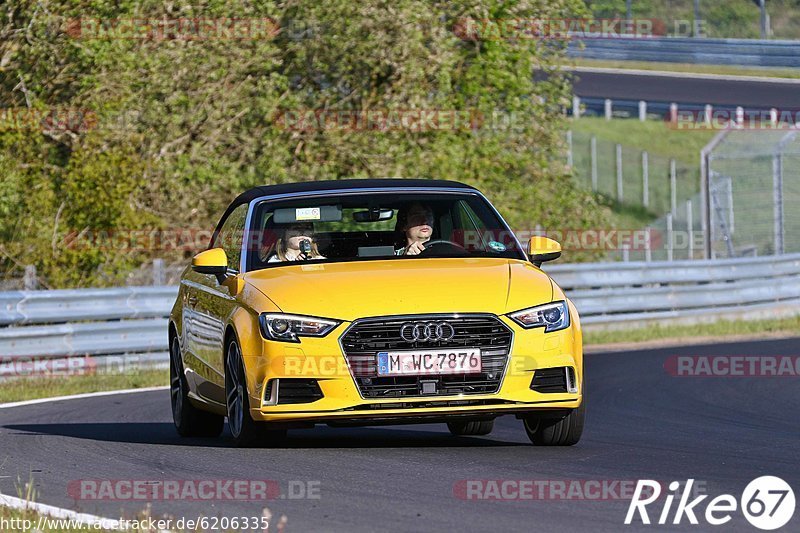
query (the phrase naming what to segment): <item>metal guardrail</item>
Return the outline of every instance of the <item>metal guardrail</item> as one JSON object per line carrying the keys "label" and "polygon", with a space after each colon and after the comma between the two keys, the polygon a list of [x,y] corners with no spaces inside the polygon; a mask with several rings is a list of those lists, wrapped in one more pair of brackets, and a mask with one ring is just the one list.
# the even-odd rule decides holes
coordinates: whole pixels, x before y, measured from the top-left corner
{"label": "metal guardrail", "polygon": [[[693,38],[622,38],[613,39],[588,39],[571,43],[568,49],[569,56],[586,59],[644,61],[724,65],[735,65],[769,67],[800,67],[800,41],[778,40],[725,39]],[[580,42],[585,46],[581,50]]]}
{"label": "metal guardrail", "polygon": [[[800,254],[707,261],[638,262],[550,265],[545,268],[574,301],[586,326],[627,327],[649,322],[670,322],[710,320],[746,316],[770,317],[780,314],[800,314]],[[0,360],[8,358],[54,358],[124,354],[137,354],[137,361],[163,365],[167,360],[167,316],[177,294],[177,286],[104,289],[38,291],[17,291],[0,293],[0,344]]]}

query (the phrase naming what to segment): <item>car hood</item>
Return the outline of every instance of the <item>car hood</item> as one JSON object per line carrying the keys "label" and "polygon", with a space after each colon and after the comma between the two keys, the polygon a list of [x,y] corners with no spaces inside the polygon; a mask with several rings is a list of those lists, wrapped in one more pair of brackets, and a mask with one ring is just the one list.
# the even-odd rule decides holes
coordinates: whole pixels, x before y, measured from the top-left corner
{"label": "car hood", "polygon": [[468,313],[479,312],[500,314],[551,301],[553,290],[549,277],[530,263],[514,260],[488,258],[427,258],[423,259],[379,260],[322,264],[308,263],[269,268],[245,274],[244,279],[264,294],[285,313],[300,314],[333,318],[349,321],[362,317],[432,313]]}

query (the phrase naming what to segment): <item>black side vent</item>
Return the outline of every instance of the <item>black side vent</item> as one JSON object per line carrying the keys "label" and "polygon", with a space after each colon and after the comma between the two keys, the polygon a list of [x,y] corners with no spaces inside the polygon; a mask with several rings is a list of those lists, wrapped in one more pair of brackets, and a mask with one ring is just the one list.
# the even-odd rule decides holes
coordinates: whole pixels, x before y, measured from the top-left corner
{"label": "black side vent", "polygon": [[573,369],[566,367],[553,367],[555,368],[538,369],[535,371],[530,388],[535,391],[541,393],[564,393],[568,392],[567,372],[571,372]]}
{"label": "black side vent", "polygon": [[316,379],[290,379],[282,378],[278,380],[278,405],[289,404],[311,403],[324,397]]}

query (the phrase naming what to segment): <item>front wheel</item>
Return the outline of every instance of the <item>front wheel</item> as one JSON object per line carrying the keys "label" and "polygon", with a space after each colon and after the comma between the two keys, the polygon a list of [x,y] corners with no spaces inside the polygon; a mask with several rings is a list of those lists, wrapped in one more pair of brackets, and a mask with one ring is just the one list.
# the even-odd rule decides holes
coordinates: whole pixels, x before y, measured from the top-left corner
{"label": "front wheel", "polygon": [[584,398],[580,406],[562,418],[548,418],[534,415],[523,420],[526,433],[533,444],[547,446],[570,446],[579,442],[582,434],[585,418],[585,410],[586,402]]}
{"label": "front wheel", "polygon": [[184,374],[179,342],[177,336],[173,336],[170,342],[170,382],[171,404],[174,424],[179,435],[183,437],[218,437],[222,432],[224,424],[224,417],[216,414],[200,410],[191,403],[188,397],[189,388]]}
{"label": "front wheel", "polygon": [[228,346],[226,359],[225,378],[226,398],[228,417],[228,424],[235,443],[238,447],[249,447],[275,444],[283,440],[286,436],[286,430],[268,430],[263,422],[257,422],[253,420],[250,414],[249,395],[247,391],[243,361],[239,347],[235,341],[231,341]]}

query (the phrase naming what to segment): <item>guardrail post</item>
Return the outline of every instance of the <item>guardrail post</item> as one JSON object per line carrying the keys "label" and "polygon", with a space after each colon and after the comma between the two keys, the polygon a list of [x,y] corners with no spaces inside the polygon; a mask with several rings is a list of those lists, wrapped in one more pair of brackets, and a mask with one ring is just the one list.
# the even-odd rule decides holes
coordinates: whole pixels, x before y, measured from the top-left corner
{"label": "guardrail post", "polygon": [[774,223],[774,254],[784,254],[784,230],[783,193],[783,160],[782,153],[779,147],[779,151],[773,156],[773,206],[774,211],[773,215]]}
{"label": "guardrail post", "polygon": [[670,105],[669,117],[670,121],[673,125],[677,125],[678,111],[678,104],[673,102]]}
{"label": "guardrail post", "polygon": [[778,112],[776,108],[771,108],[770,111],[770,125],[773,127],[777,127],[778,121]]}
{"label": "guardrail post", "polygon": [[38,282],[36,266],[34,265],[26,265],[24,270],[23,285],[24,290],[38,290]]}
{"label": "guardrail post", "polygon": [[671,213],[667,213],[666,218],[667,242],[667,261],[673,261],[673,248],[674,244],[673,223],[673,218]]}
{"label": "guardrail post", "polygon": [[161,286],[166,285],[166,276],[163,259],[153,259],[153,286]]}
{"label": "guardrail post", "polygon": [[711,105],[707,104],[704,109],[704,121],[706,126],[710,128],[712,124],[713,111],[713,107]]}
{"label": "guardrail post", "polygon": [[572,114],[574,119],[579,119],[581,115],[581,101],[579,96],[575,95],[572,100]]}
{"label": "guardrail post", "polygon": [[611,120],[612,116],[612,100],[610,99],[605,99],[604,104],[604,112],[606,120]]}
{"label": "guardrail post", "polygon": [[639,103],[639,119],[641,122],[645,122],[647,117],[647,105],[646,101],[640,100]]}
{"label": "guardrail post", "polygon": [[744,124],[744,111],[743,107],[739,106],[736,109],[736,127],[738,128],[742,128]]}
{"label": "guardrail post", "polygon": [[597,140],[595,135],[592,135],[590,141],[591,163],[591,184],[593,192],[597,192],[598,188],[597,156]]}
{"label": "guardrail post", "polygon": [[674,216],[677,212],[677,202],[676,165],[676,159],[670,159],[670,211]]}
{"label": "guardrail post", "polygon": [[642,155],[642,176],[643,196],[642,198],[644,208],[649,208],[649,167],[648,152],[643,150]]}
{"label": "guardrail post", "polygon": [[693,259],[694,253],[694,247],[693,224],[693,211],[692,200],[687,200],[686,203],[687,232],[688,234],[688,259]]}
{"label": "guardrail post", "polygon": [[616,144],[616,167],[617,189],[617,199],[619,203],[622,203],[624,198],[623,191],[623,182],[622,159],[622,144]]}

